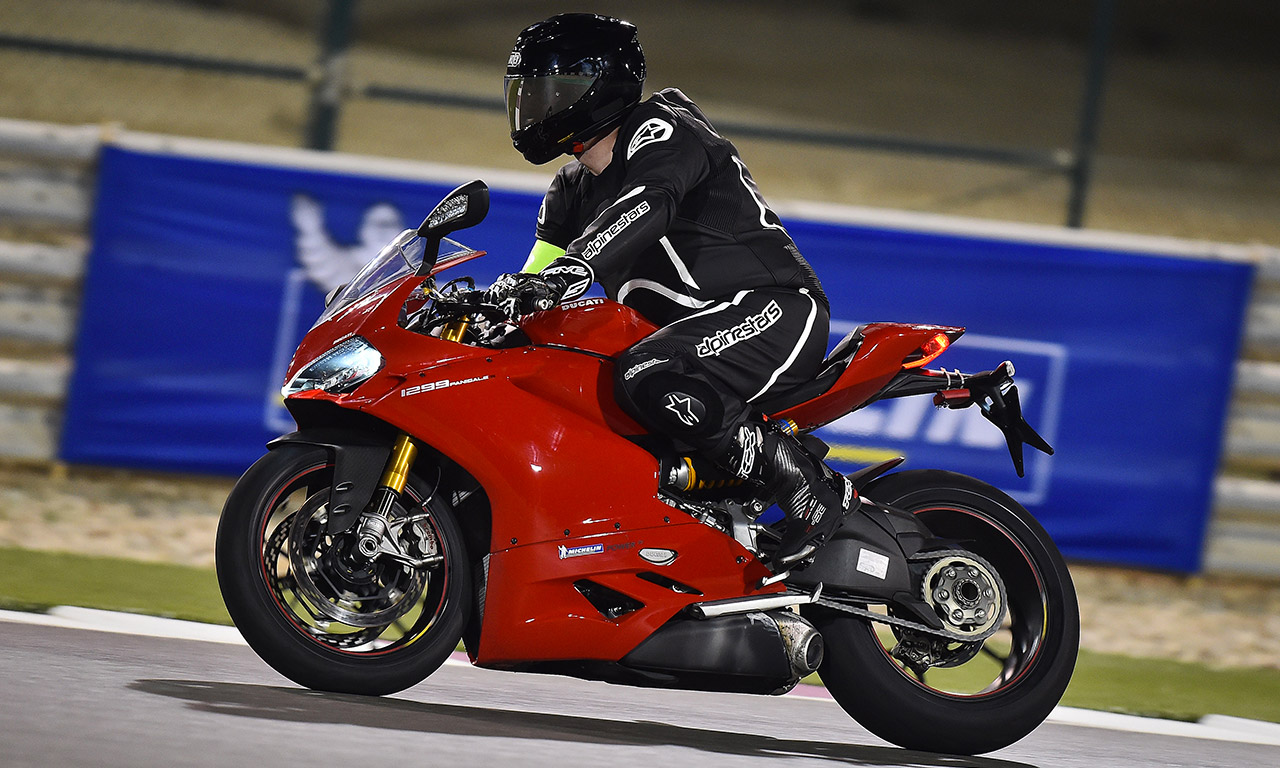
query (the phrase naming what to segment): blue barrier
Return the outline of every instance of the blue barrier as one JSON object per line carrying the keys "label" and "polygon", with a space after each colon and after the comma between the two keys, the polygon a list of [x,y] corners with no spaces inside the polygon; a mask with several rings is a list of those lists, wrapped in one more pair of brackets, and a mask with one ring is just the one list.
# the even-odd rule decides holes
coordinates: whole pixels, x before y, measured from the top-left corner
{"label": "blue barrier", "polygon": [[[1028,451],[1026,478],[1017,479],[999,433],[974,410],[935,411],[926,397],[877,403],[821,429],[837,465],[846,468],[890,455],[906,455],[909,467],[939,467],[971,474],[1002,487],[1034,511],[1069,556],[1189,571],[1198,569],[1252,267],[1246,264],[1125,251],[1120,248],[871,226],[786,217],[785,224],[822,279],[833,305],[833,343],[858,322],[880,320],[965,325],[970,331],[935,364],[974,372],[1013,359],[1027,418],[1059,451],[1053,458]],[[262,452],[265,441],[293,426],[279,402],[278,387],[293,348],[322,308],[322,297],[400,228],[412,225],[461,179],[437,182],[388,178],[108,146],[101,157],[93,237],[60,457],[67,462],[208,473],[239,473]],[[489,219],[461,239],[491,252],[473,271],[481,282],[519,267],[530,245],[539,194],[494,188]]]}

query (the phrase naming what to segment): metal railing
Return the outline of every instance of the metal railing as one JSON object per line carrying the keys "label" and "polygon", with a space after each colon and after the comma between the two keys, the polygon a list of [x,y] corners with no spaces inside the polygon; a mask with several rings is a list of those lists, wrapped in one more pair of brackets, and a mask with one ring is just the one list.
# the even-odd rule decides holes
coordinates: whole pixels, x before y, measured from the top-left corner
{"label": "metal railing", "polygon": [[[354,97],[465,109],[506,111],[502,100],[446,91],[376,83],[357,85],[348,80],[345,63],[352,36],[352,20],[357,0],[329,0],[318,37],[318,54],[314,67],[302,67],[9,34],[0,34],[0,47],[42,54],[85,57],[222,74],[274,79],[306,84],[311,91],[303,145],[311,149],[332,150],[344,99]],[[988,146],[887,135],[720,121],[716,127],[727,136],[859,150],[886,152],[1018,167],[1064,174],[1070,183],[1064,223],[1071,228],[1083,226],[1104,89],[1106,66],[1115,11],[1115,0],[1097,0],[1084,70],[1084,86],[1074,148],[1032,149]]]}

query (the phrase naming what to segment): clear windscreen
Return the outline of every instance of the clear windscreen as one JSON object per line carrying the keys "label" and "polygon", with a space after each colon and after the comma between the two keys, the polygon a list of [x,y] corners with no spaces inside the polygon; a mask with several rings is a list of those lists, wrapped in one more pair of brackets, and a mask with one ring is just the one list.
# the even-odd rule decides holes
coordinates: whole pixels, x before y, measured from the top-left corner
{"label": "clear windscreen", "polygon": [[[328,303],[316,324],[324,322],[361,298],[405,277],[416,273],[424,260],[426,241],[411,229],[403,232],[387,245],[356,274]],[[435,264],[440,265],[474,252],[471,248],[446,238],[441,241],[439,255]]]}

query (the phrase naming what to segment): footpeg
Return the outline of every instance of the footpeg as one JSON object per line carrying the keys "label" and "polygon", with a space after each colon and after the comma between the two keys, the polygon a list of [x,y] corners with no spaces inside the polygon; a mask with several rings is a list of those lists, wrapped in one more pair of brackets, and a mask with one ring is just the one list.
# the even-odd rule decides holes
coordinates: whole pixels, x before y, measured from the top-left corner
{"label": "footpeg", "polygon": [[762,579],[760,583],[758,584],[757,589],[761,589],[784,580],[785,579],[790,576],[790,570],[787,570]]}
{"label": "footpeg", "polygon": [[818,546],[814,544],[807,544],[803,549],[788,557],[775,560],[772,562],[778,566],[787,566],[804,560],[814,554],[817,550]]}

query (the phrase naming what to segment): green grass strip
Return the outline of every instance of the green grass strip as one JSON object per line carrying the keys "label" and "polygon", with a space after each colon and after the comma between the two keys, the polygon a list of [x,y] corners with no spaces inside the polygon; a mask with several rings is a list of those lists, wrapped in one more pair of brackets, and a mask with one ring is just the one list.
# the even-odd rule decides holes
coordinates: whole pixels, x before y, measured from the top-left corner
{"label": "green grass strip", "polygon": [[[230,624],[212,569],[6,548],[0,548],[0,609],[41,610],[58,604],[149,614],[219,624]],[[1082,651],[1071,685],[1061,703],[1070,706],[1193,721],[1212,712],[1280,723],[1280,669],[1214,669],[1202,665]],[[815,675],[805,682],[818,682]]]}
{"label": "green grass strip", "polygon": [[231,620],[224,606],[213,569],[111,558],[43,552],[13,548],[0,548],[0,609],[38,610],[57,605],[69,605],[154,615],[209,623],[230,624]]}
{"label": "green grass strip", "polygon": [[1063,705],[1192,721],[1206,714],[1215,713],[1280,723],[1280,670],[1263,668],[1232,668],[1216,669],[1197,664],[1082,651],[1071,683],[1062,701]]}

